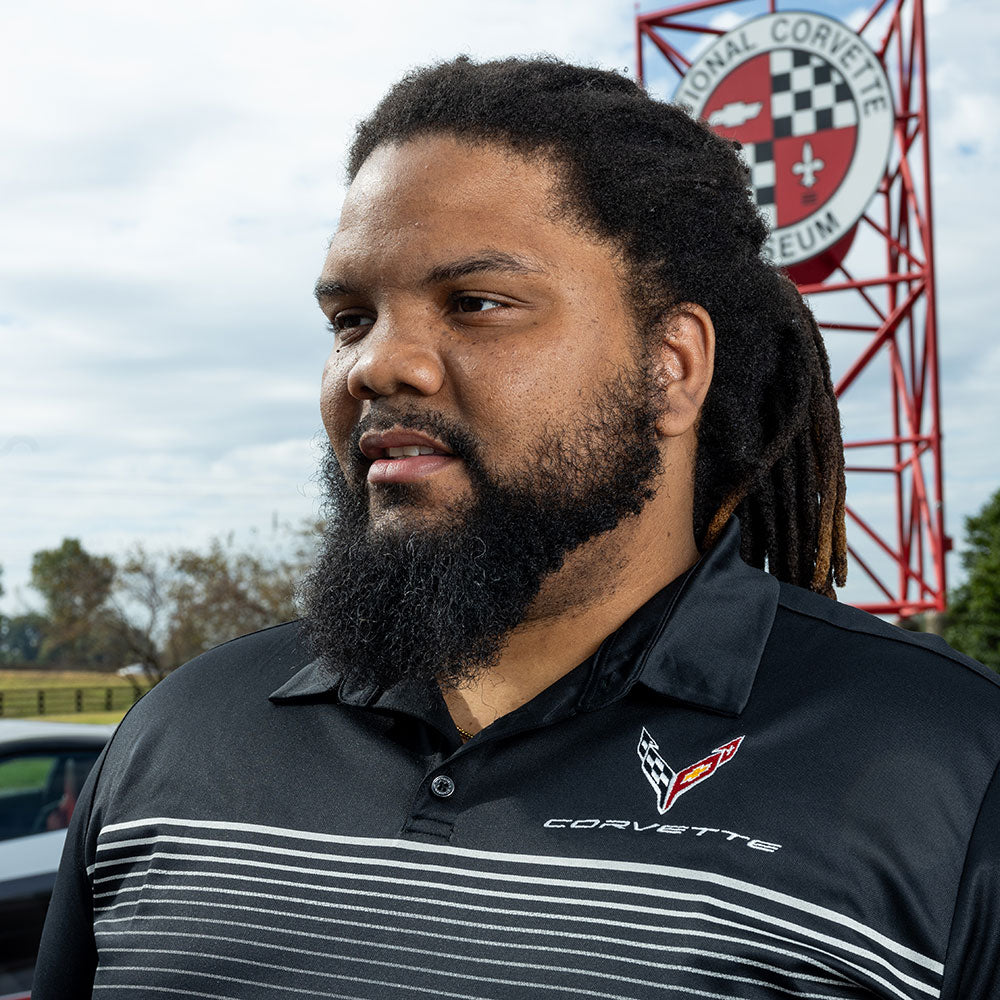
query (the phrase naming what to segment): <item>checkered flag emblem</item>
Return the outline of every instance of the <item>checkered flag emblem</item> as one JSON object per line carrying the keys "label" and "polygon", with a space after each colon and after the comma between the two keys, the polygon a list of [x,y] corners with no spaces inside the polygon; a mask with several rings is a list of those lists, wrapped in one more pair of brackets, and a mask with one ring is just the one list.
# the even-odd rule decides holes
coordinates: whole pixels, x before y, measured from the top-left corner
{"label": "checkered flag emblem", "polygon": [[638,754],[640,758],[643,772],[657,794],[657,802],[660,813],[664,813],[669,807],[668,803],[671,791],[676,779],[676,774],[669,766],[658,751],[658,745],[644,727],[638,746]]}
{"label": "checkered flag emblem", "polygon": [[723,139],[739,147],[747,172],[745,182],[769,231],[764,256],[801,281],[821,281],[846,257],[858,224],[884,178],[897,122],[893,89],[886,74],[888,53],[877,54],[859,34],[835,18],[805,10],[777,12],[771,0],[771,12],[745,20],[728,31],[723,30],[694,58],[679,84],[674,98]]}
{"label": "checkered flag emblem", "polygon": [[775,138],[794,137],[806,137],[825,130],[856,126],[858,122],[857,109],[849,87],[838,70],[820,56],[799,50],[780,49],[770,52],[771,90],[771,110]]}
{"label": "checkered flag emblem", "polygon": [[[743,105],[744,124],[726,133],[741,142],[741,154],[750,172],[751,184],[758,207],[773,230],[794,220],[779,217],[778,202],[797,202],[805,194],[803,210],[814,203],[811,193],[817,178],[824,180],[842,176],[850,157],[842,164],[833,165],[813,150],[829,146],[831,134],[836,133],[835,143],[853,145],[858,123],[858,109],[849,86],[840,72],[820,55],[796,49],[776,49],[758,58],[768,62],[763,79],[769,82],[769,95],[759,93],[760,104]],[[758,108],[762,109],[752,116],[749,111]]]}
{"label": "checkered flag emblem", "polygon": [[741,736],[714,750],[711,755],[677,772],[673,771],[658,751],[658,745],[649,732],[643,727],[637,750],[643,772],[656,793],[658,811],[662,814],[669,810],[679,796],[712,775],[718,767],[732,759],[745,737]]}

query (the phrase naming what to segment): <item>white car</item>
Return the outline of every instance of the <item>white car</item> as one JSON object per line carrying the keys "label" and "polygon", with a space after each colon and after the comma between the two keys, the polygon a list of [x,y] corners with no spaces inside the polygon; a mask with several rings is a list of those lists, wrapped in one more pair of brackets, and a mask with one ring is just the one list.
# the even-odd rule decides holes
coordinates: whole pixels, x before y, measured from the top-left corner
{"label": "white car", "polygon": [[42,927],[70,819],[84,780],[116,726],[9,719],[0,719],[0,1000],[28,997]]}

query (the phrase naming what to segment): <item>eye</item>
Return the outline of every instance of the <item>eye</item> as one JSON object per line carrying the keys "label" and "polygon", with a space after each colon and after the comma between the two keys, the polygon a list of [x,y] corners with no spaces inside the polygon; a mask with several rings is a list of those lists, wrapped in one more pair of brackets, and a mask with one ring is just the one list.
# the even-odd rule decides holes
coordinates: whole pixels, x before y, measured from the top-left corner
{"label": "eye", "polygon": [[365,313],[346,311],[337,312],[326,326],[328,330],[336,334],[347,334],[357,331],[362,332],[374,323],[374,319]]}
{"label": "eye", "polygon": [[504,306],[504,303],[486,297],[471,295],[460,295],[454,299],[456,308],[461,312],[481,312],[490,311]]}

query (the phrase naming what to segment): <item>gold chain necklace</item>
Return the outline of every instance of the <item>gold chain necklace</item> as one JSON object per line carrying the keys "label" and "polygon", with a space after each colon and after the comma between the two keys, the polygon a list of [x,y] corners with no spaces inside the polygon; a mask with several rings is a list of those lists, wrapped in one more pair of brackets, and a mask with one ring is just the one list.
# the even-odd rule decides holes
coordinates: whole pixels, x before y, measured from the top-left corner
{"label": "gold chain necklace", "polygon": [[461,727],[456,724],[455,728],[463,739],[463,741],[467,741],[471,739],[473,735]]}

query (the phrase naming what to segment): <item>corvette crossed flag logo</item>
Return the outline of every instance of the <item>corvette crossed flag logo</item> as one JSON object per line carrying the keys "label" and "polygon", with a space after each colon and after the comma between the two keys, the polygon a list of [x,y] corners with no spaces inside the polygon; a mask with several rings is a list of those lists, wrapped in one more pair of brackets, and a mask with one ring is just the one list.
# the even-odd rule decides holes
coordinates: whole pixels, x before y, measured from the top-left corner
{"label": "corvette crossed flag logo", "polygon": [[644,727],[637,748],[643,772],[656,793],[658,810],[662,814],[669,810],[678,797],[708,778],[723,764],[732,760],[745,737],[740,736],[716,749],[708,756],[678,772],[673,771],[658,751],[658,744]]}

